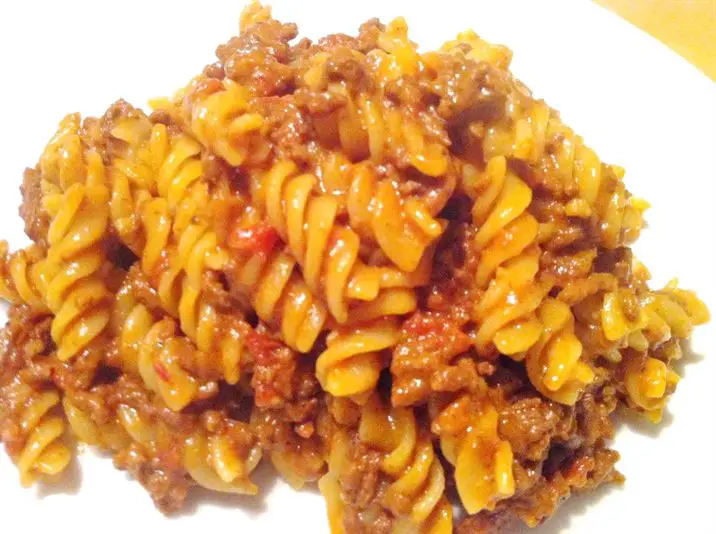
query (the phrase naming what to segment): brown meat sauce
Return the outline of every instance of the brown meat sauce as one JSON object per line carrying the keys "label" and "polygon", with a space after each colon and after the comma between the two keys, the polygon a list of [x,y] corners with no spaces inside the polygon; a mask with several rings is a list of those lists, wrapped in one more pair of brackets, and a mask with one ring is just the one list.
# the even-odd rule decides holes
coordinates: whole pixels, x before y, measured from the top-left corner
{"label": "brown meat sauce", "polygon": [[[574,185],[561,178],[555,154],[564,140],[559,132],[545,140],[547,157],[535,164],[508,160],[509,171],[534,190],[526,212],[540,225],[539,279],[529,283],[550,282],[544,294],[574,308],[576,334],[596,377],[572,406],[551,400],[534,388],[522,363],[501,354],[494,346],[480,352],[475,347],[475,308],[488,290],[475,282],[481,259],[471,211],[475,199],[461,183],[468,159],[485,156],[468,131],[477,123],[483,129],[502,121],[512,121],[507,108],[518,106],[530,93],[503,68],[459,54],[435,54],[429,66],[412,76],[398,76],[385,87],[385,105],[420,124],[426,139],[455,156],[439,179],[417,172],[405,147],[399,147],[376,162],[362,145],[329,161],[339,147],[326,145],[324,128],[349,109],[354,96],[367,93],[375,82],[367,63],[385,27],[375,18],[362,25],[357,36],[333,34],[314,42],[304,39],[296,42],[297,25],[261,20],[216,49],[217,62],[207,66],[185,97],[186,101],[219,91],[228,79],[249,90],[251,111],[261,114],[269,157],[293,160],[302,171],[315,173],[326,194],[321,174],[330,166],[392,179],[404,199],[419,199],[446,227],[434,248],[430,282],[416,289],[417,310],[401,318],[398,344],[380,354],[383,364],[377,388],[380,396],[417,414],[417,436],[431,439],[448,482],[447,493],[455,497],[453,467],[440,449],[437,432],[459,433],[471,425],[479,407],[477,397],[491,401],[497,412],[497,438],[508,442],[513,455],[514,495],[456,523],[458,534],[505,533],[521,521],[530,526],[541,525],[569,496],[624,479],[615,467],[620,455],[610,448],[617,408],[625,405],[624,362],[608,362],[605,355],[623,348],[605,338],[591,305],[606,292],[621,289],[624,317],[635,322],[639,317],[642,280],[635,278],[628,234],[610,243],[597,218],[569,216],[564,202],[578,195]],[[283,343],[269,325],[258,320],[238,279],[239,266],[230,258],[221,271],[203,273],[202,298],[223,315],[214,332],[237,331],[243,343],[241,380],[235,384],[223,383],[221,369],[200,365],[190,350],[178,354],[179,365],[200,383],[199,394],[184,410],[174,412],[134,374],[124,372],[118,337],[104,339],[103,350],[87,349],[69,362],[59,362],[51,333],[51,316],[22,303],[13,305],[0,339],[0,440],[15,457],[25,444],[20,422],[27,400],[16,392],[18,382],[35,392],[58,391],[100,428],[116,428],[120,410],[133,409],[158,430],[151,446],[126,437],[106,443],[116,466],[132,475],[166,514],[179,510],[195,484],[182,460],[186,441],[199,431],[225,439],[241,458],[258,445],[275,464],[298,476],[291,483],[317,482],[326,472],[332,439],[343,430],[351,429],[347,469],[338,480],[344,511],[346,533],[393,533],[399,513],[409,515],[411,502],[397,498],[392,509],[385,507],[388,478],[380,466],[384,454],[355,438],[366,397],[355,401],[324,394],[315,374],[316,356],[328,345],[323,334],[309,354],[300,354]],[[111,262],[108,278],[118,278],[161,327],[158,344],[180,332],[177,319],[163,312],[156,281],[142,271],[138,258],[109,230],[102,244]],[[106,163],[124,155],[128,147],[111,132],[124,119],[146,115],[120,99],[99,119],[86,119],[81,130],[82,142],[102,154]],[[23,201],[20,211],[28,237],[45,248],[50,220],[42,205],[40,167],[26,170],[21,189]],[[202,170],[211,187],[242,191],[249,187],[245,171],[211,154],[202,154]],[[345,93],[308,86],[304,77],[318,53],[327,55],[323,72],[325,85],[339,84]],[[156,111],[148,120],[180,131],[187,126],[167,111]],[[623,186],[612,168],[603,172],[610,193]],[[268,251],[284,246],[275,229],[262,241]],[[216,219],[230,220],[235,206],[217,206]],[[218,241],[230,241],[227,228],[220,227]],[[373,238],[364,228],[353,229],[367,242]],[[344,209],[335,216],[342,223],[350,219]],[[1,277],[10,285],[4,262]]]}

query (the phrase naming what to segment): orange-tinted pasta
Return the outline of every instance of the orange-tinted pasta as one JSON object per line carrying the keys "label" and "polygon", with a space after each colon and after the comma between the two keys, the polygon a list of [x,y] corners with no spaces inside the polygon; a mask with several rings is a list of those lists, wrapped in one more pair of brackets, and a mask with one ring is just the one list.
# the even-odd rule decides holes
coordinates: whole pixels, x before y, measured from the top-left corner
{"label": "orange-tinted pasta", "polygon": [[12,303],[26,303],[34,308],[42,310],[47,308],[40,291],[42,267],[40,263],[43,258],[41,250],[35,245],[17,251],[13,253],[8,253],[8,245],[4,241],[0,243],[0,266],[2,274],[0,281],[0,293],[5,300]]}
{"label": "orange-tinted pasta", "polygon": [[[96,151],[83,147],[79,135],[78,117],[68,116],[61,125],[58,133],[48,146],[41,162],[42,175],[46,188],[42,201],[51,219],[47,234],[48,245],[47,256],[41,267],[40,286],[48,307],[55,315],[52,328],[52,338],[58,346],[58,358],[63,361],[71,358],[101,336],[109,320],[108,291],[100,270],[105,262],[101,241],[106,231],[108,215],[107,205],[108,197],[104,164],[101,155]],[[56,174],[49,161],[54,157],[63,159]],[[55,143],[69,145],[69,158]],[[68,171],[63,165],[71,166]]]}
{"label": "orange-tinted pasta", "polygon": [[13,395],[18,405],[16,414],[0,413],[4,417],[17,416],[21,442],[17,453],[12,455],[20,473],[20,481],[23,486],[28,486],[41,477],[51,477],[60,473],[65,469],[71,458],[70,448],[62,441],[66,425],[62,417],[55,413],[60,401],[59,392],[52,390],[36,391],[26,384],[17,382],[7,386],[3,393]]}
{"label": "orange-tinted pasta", "polygon": [[171,98],[154,99],[149,115],[119,100],[100,118],[65,117],[35,167],[24,172],[22,214],[32,245],[14,252],[0,241],[0,297],[12,304],[0,347],[0,435],[25,484],[58,476],[71,461],[67,435],[112,454],[114,463],[140,481],[163,512],[177,511],[195,485],[217,492],[254,495],[261,491],[250,475],[265,460],[296,489],[316,482],[326,501],[329,526],[333,534],[493,532],[517,518],[532,528],[544,522],[570,494],[622,481],[610,443],[619,406],[659,423],[680,380],[675,367],[695,326],[710,320],[708,309],[695,295],[672,282],[659,291],[649,287],[649,273],[631,253],[649,204],[628,193],[623,168],[602,162],[591,147],[508,71],[512,53],[468,30],[435,51],[423,52],[409,38],[406,20],[364,23],[357,36],[331,35],[318,41],[297,40],[297,27],[272,19],[270,8],[254,3],[241,15],[240,34],[217,48],[217,59]]}

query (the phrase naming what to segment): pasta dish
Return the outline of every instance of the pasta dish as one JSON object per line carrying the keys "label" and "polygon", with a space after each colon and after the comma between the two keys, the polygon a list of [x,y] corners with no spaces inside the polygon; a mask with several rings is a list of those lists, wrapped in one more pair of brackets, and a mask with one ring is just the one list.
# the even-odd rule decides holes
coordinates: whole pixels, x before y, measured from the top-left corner
{"label": "pasta dish", "polygon": [[274,21],[269,8],[254,2],[241,15],[240,34],[217,48],[217,60],[171,97],[154,99],[147,113],[120,99],[100,117],[65,116],[35,165],[24,172],[20,213],[32,245],[14,252],[0,242],[0,296],[10,303],[0,351],[0,436],[24,486],[59,479],[81,442],[111,453],[115,466],[133,475],[165,514],[178,510],[193,487],[252,496],[259,491],[251,476],[260,461],[269,463],[295,489],[316,483],[324,497],[332,533],[486,533],[504,531],[516,522],[539,526],[570,496],[623,480],[611,442],[617,409],[634,412],[657,424],[680,379],[675,367],[693,327],[710,319],[704,303],[674,282],[661,289],[650,287],[648,269],[631,254],[649,204],[626,190],[623,168],[604,162],[544,101],[537,98],[509,71],[511,52],[467,30],[435,51],[419,52],[403,19],[365,22],[355,37],[336,33],[318,40],[297,39],[297,25]]}

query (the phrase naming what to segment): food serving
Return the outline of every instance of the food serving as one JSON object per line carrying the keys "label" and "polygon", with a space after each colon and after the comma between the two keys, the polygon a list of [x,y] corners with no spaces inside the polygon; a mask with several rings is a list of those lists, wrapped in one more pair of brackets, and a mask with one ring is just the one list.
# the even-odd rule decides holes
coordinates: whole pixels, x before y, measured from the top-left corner
{"label": "food serving", "polygon": [[465,31],[436,51],[419,52],[403,19],[365,22],[355,37],[336,33],[315,41],[298,38],[297,26],[272,19],[270,9],[254,2],[242,13],[239,35],[217,48],[217,59],[173,96],[152,100],[150,113],[118,100],[100,117],[65,116],[35,165],[24,172],[20,213],[32,245],[13,252],[0,244],[0,295],[11,304],[0,351],[0,439],[18,468],[21,485],[57,480],[72,460],[75,443],[85,443],[111,453],[116,466],[137,478],[165,514],[178,510],[193,487],[252,496],[260,490],[250,476],[260,462],[269,462],[294,489],[316,483],[325,498],[331,532],[503,532],[518,520],[534,528],[550,517],[567,497],[624,480],[615,466],[619,456],[611,447],[617,411],[630,411],[658,424],[680,378],[675,367],[694,326],[710,319],[704,303],[674,282],[659,290],[649,286],[649,271],[631,253],[649,205],[626,190],[623,168],[605,162],[550,108],[510,73],[511,51]]}

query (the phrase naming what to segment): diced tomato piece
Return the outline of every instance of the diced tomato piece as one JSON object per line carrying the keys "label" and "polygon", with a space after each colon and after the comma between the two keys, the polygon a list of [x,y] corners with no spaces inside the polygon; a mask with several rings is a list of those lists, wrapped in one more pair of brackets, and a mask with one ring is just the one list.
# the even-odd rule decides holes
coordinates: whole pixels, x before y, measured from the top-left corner
{"label": "diced tomato piece", "polygon": [[282,346],[282,344],[278,341],[265,334],[254,332],[256,331],[251,331],[246,338],[246,346],[251,353],[258,361],[269,357],[272,351]]}
{"label": "diced tomato piece", "polygon": [[247,228],[235,227],[229,236],[228,243],[229,247],[238,251],[247,252],[256,254],[267,255],[274,247],[279,238],[277,230],[269,224],[262,222],[254,226]]}
{"label": "diced tomato piece", "polygon": [[281,343],[264,334],[253,332],[246,339],[246,346],[255,359],[251,385],[254,391],[254,401],[257,407],[278,407],[293,396],[293,378],[296,370],[297,360],[296,354]]}
{"label": "diced tomato piece", "polygon": [[434,354],[447,361],[458,354],[467,351],[471,345],[471,341],[468,335],[461,331],[460,326],[449,319],[436,314],[418,312],[403,324],[403,339],[400,346],[407,347],[412,347],[416,354]]}
{"label": "diced tomato piece", "polygon": [[160,362],[156,362],[152,365],[157,375],[162,381],[166,382],[170,382],[170,376],[168,371]]}

